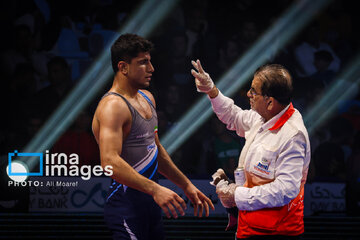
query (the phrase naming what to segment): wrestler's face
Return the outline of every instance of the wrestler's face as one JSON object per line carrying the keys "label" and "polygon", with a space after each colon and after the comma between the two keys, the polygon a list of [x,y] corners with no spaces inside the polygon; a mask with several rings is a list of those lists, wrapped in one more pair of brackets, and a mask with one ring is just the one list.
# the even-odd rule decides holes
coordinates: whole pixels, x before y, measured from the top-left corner
{"label": "wrestler's face", "polygon": [[262,94],[261,90],[262,82],[256,75],[253,79],[251,86],[251,87],[247,93],[248,98],[249,96],[250,104],[251,108],[257,112],[263,117],[265,117],[267,114],[268,109],[267,111],[268,102],[267,104],[268,97],[263,95]]}
{"label": "wrestler's face", "polygon": [[150,53],[146,52],[142,52],[144,53],[139,53],[137,57],[133,58],[128,66],[129,67],[127,76],[130,84],[139,89],[148,87],[150,84],[151,78],[154,71],[154,68],[150,61],[151,59]]}

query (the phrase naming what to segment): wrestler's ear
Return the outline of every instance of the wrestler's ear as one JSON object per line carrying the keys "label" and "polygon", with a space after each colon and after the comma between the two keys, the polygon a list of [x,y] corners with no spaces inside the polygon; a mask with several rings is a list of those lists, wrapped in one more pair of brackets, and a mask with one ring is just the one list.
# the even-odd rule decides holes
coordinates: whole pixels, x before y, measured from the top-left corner
{"label": "wrestler's ear", "polygon": [[118,68],[121,73],[125,75],[128,73],[128,69],[129,67],[127,63],[123,61],[119,61],[118,64]]}

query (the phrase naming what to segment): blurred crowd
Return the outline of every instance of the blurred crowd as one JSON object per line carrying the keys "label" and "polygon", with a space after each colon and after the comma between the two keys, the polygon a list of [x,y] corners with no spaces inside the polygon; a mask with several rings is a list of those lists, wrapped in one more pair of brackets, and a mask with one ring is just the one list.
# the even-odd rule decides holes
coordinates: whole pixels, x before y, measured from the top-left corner
{"label": "blurred crowd", "polygon": [[[2,34],[0,48],[1,101],[3,114],[3,123],[0,128],[0,142],[1,156],[15,150],[20,150],[28,143],[99,55],[103,51],[111,51],[104,48],[142,2],[138,1],[95,0],[59,1],[36,0],[2,1],[0,19]],[[190,71],[192,58],[200,60],[216,82],[261,36],[286,10],[295,1],[287,0],[263,1],[259,0],[215,1],[199,0],[185,1],[180,2],[150,36],[156,47],[151,58],[155,69],[150,89],[157,101],[160,137],[177,124],[181,117],[201,95],[196,91]],[[353,2],[335,0],[315,17],[293,40],[268,59],[268,63],[280,63],[287,67],[293,75],[295,89],[293,103],[303,114],[310,109],[351,61],[359,50],[359,33],[355,23],[359,21]],[[312,153],[309,181],[340,182],[350,182],[349,189],[359,196],[360,189],[360,102],[358,86],[352,86],[357,94],[351,99],[341,103],[333,116],[311,135]],[[174,162],[191,178],[207,178],[221,166],[230,176],[236,166],[244,140],[228,130],[214,115],[172,155]],[[104,88],[88,107],[78,116],[52,147],[51,152],[78,153],[83,164],[92,165],[99,164],[99,152],[91,131],[91,121],[94,110],[101,96],[108,89]],[[250,108],[246,95],[250,82],[249,78],[248,84],[240,89],[233,98],[241,108]]]}

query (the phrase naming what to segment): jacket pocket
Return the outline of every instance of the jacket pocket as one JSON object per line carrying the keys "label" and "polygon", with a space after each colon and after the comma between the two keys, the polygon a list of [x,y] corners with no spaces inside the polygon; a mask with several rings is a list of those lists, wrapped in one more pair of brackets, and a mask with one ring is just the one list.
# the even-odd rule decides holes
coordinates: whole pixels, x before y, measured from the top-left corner
{"label": "jacket pocket", "polygon": [[284,207],[280,207],[263,209],[255,211],[244,211],[243,218],[243,219],[249,227],[263,230],[272,231],[276,230],[279,225],[288,212],[287,210],[287,206],[282,206]]}
{"label": "jacket pocket", "polygon": [[275,173],[275,171],[274,173],[277,156],[277,152],[269,150],[267,150],[265,146],[258,146],[251,154],[251,159],[250,167],[249,171],[254,174],[263,178],[268,179],[274,179]]}

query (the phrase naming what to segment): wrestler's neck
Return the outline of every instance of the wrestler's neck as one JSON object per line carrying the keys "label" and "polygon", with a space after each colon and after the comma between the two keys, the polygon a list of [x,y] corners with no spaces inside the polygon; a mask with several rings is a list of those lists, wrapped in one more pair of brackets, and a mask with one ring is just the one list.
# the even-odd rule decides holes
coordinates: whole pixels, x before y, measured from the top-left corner
{"label": "wrestler's neck", "polygon": [[127,79],[122,76],[120,76],[117,74],[114,79],[113,84],[110,90],[111,92],[115,92],[129,98],[135,98],[139,89],[140,88],[136,87],[129,83],[128,79]]}

